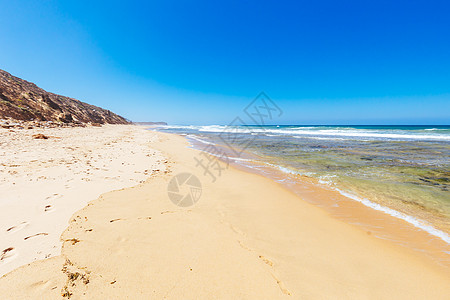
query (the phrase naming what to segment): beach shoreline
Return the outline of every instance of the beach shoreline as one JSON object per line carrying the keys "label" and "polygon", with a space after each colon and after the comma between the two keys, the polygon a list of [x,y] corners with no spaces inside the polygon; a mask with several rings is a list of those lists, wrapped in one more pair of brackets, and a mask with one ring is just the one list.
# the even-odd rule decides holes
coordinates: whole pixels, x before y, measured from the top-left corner
{"label": "beach shoreline", "polygon": [[[239,126],[229,127],[216,125],[202,126],[193,126],[170,125],[161,127],[160,131],[186,135],[191,142],[200,149],[205,149],[212,144],[224,150],[229,158],[252,169],[266,169],[270,167],[282,172],[290,180],[294,177],[310,177],[315,179],[326,188],[335,190],[344,196],[365,204],[365,205],[402,219],[450,244],[450,226],[448,221],[450,217],[450,208],[448,200],[448,156],[450,152],[448,141],[449,126],[385,126],[321,126],[269,125],[260,127],[248,126]],[[251,154],[248,158],[237,157],[233,148],[240,149],[240,142],[247,152]]]}
{"label": "beach shoreline", "polygon": [[371,201],[357,197],[325,184],[321,183],[319,179],[268,163],[248,151],[242,150],[240,157],[236,157],[232,150],[225,146],[208,142],[188,136],[189,142],[194,149],[207,152],[220,158],[214,151],[225,153],[223,162],[232,162],[233,167],[250,173],[257,174],[270,179],[296,194],[300,201],[306,201],[328,212],[331,216],[363,230],[369,234],[381,239],[389,240],[394,243],[416,251],[418,255],[424,255],[445,267],[450,267],[450,245],[447,232],[441,231],[427,222]]}
{"label": "beach shoreline", "polygon": [[[63,244],[62,255],[19,268],[0,279],[0,291],[11,298],[25,295],[50,298],[73,296],[95,297],[101,295],[117,298],[128,296],[151,295],[157,298],[196,298],[200,297],[217,298],[235,297],[244,298],[281,298],[291,296],[309,298],[357,297],[378,298],[407,298],[433,295],[434,299],[444,299],[450,295],[448,267],[441,266],[409,249],[375,237],[367,232],[334,217],[324,210],[305,201],[273,180],[231,167],[212,183],[197,166],[194,159],[201,153],[191,148],[184,137],[157,132],[147,131],[158,136],[151,144],[152,148],[167,157],[168,172],[159,172],[137,186],[104,194],[73,215],[69,226],[62,235]],[[202,182],[202,195],[198,203],[188,208],[177,207],[167,198],[167,185],[173,176],[183,172],[194,174]],[[72,274],[78,274],[74,280]]]}

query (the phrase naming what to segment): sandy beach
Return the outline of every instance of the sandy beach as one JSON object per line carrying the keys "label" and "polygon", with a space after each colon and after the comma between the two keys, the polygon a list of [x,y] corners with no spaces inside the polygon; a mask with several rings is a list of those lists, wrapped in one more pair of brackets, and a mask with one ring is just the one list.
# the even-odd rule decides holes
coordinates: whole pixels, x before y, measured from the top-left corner
{"label": "sandy beach", "polygon": [[[0,294],[3,299],[99,299],[149,299],[356,299],[448,299],[450,295],[450,274],[448,267],[440,265],[410,249],[376,237],[359,228],[334,217],[326,211],[305,201],[273,180],[229,166],[214,183],[195,163],[201,152],[191,148],[184,137],[146,130],[138,126],[105,126],[100,128],[53,129],[42,133],[54,137],[47,140],[35,140],[31,137],[35,130],[16,132],[2,131],[2,179],[1,183],[2,210],[7,219],[1,221],[2,273],[15,269],[0,279]],[[181,173],[194,174],[201,181],[201,197],[195,205],[181,208],[170,201],[166,188],[173,177]],[[14,157],[6,151],[15,151]]]}
{"label": "sandy beach", "polygon": [[[60,254],[61,248],[60,236],[68,224],[71,215],[105,192],[133,186],[143,181],[158,170],[164,171],[163,155],[148,146],[155,137],[148,134],[143,135],[144,129],[130,126],[109,125],[101,127],[50,128],[20,129],[12,130],[0,129],[0,210],[2,214],[0,221],[0,249],[2,253],[0,264],[0,276],[20,266],[31,262]],[[49,137],[48,139],[34,139],[33,135],[42,134]]]}

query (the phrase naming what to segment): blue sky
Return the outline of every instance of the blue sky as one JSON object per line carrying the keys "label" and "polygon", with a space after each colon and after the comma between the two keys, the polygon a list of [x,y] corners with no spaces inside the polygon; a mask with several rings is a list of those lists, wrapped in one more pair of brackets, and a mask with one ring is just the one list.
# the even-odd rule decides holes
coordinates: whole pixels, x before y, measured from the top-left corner
{"label": "blue sky", "polygon": [[165,121],[176,124],[226,124],[241,114],[244,107],[261,91],[265,91],[285,113],[275,123],[284,124],[450,124],[450,4],[446,1],[176,1],[0,1],[0,68],[32,82],[49,91],[73,97],[111,110],[135,121]]}

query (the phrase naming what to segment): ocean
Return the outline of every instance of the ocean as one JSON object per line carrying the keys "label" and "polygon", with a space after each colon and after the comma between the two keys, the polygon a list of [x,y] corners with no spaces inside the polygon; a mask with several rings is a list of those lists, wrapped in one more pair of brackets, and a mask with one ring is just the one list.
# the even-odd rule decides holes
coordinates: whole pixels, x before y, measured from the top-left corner
{"label": "ocean", "polygon": [[401,218],[422,229],[440,238],[450,245],[450,126],[312,126],[296,125],[262,126],[224,126],[220,125],[194,126],[171,125],[159,127],[160,131],[185,135],[197,149],[208,151],[208,145],[215,144],[227,149],[226,153],[231,162],[254,168],[263,165],[284,172],[287,178],[302,176],[315,179],[317,183],[340,192],[347,197],[371,207]]}

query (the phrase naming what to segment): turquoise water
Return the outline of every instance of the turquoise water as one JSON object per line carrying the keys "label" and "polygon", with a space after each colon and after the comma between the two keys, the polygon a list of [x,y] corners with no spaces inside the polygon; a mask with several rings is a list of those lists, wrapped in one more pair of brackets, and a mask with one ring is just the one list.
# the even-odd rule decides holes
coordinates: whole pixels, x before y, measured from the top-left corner
{"label": "turquoise water", "polygon": [[212,126],[164,126],[160,130],[186,135],[197,140],[225,145],[236,150],[234,156],[240,156],[243,148],[247,151],[256,155],[259,160],[272,165],[288,173],[301,174],[316,178],[320,183],[348,194],[371,201],[427,222],[446,233],[450,233],[450,126],[261,126]]}

